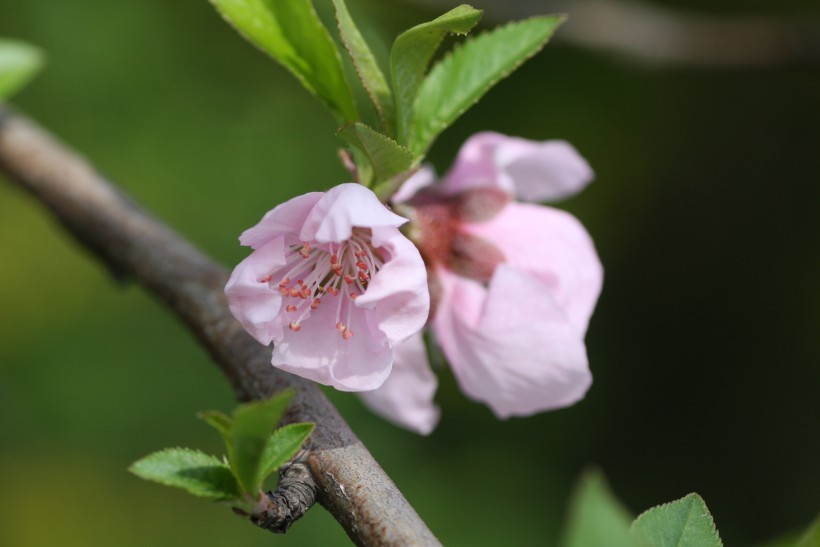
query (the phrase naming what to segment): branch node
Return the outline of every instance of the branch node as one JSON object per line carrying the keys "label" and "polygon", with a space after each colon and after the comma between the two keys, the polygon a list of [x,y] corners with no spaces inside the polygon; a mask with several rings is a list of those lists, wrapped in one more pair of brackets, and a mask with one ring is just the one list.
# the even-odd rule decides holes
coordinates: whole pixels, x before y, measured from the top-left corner
{"label": "branch node", "polygon": [[280,479],[276,491],[269,491],[263,495],[259,512],[255,512],[250,518],[253,523],[262,528],[275,533],[285,533],[294,522],[303,516],[316,500],[318,488],[308,467],[302,462],[293,462],[284,466],[280,470]]}

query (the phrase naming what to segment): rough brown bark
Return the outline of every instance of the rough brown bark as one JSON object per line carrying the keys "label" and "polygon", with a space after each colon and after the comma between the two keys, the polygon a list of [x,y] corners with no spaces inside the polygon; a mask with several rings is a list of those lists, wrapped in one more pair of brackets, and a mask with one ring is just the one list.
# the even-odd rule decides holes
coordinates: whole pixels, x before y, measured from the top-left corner
{"label": "rough brown bark", "polygon": [[317,424],[304,459],[318,488],[318,500],[340,523],[353,541],[360,545],[436,545],[440,544],[396,487],[316,385],[275,369],[270,364],[270,348],[263,347],[245,333],[229,312],[223,291],[228,273],[106,181],[90,164],[20,113],[0,105],[0,170],[42,203],[74,237],[107,265],[116,276],[134,279],[168,306],[191,330],[229,379],[239,400],[260,399],[288,387],[297,392],[287,418],[293,421],[311,421]]}

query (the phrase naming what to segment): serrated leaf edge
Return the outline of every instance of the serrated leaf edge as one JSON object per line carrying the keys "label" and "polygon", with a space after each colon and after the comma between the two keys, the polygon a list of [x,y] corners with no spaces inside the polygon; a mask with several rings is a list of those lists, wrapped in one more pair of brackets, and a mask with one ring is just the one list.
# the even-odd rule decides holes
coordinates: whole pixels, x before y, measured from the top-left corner
{"label": "serrated leaf edge", "polygon": [[316,424],[312,422],[294,422],[296,423],[287,424],[275,430],[268,439],[268,443],[270,440],[277,432],[295,427],[309,425],[310,429],[300,443],[296,451],[285,458],[282,464],[274,469],[269,470],[265,469],[260,465],[260,482],[262,483],[286,463],[297,455],[315,429]]}
{"label": "serrated leaf edge", "polygon": [[431,21],[418,24],[400,33],[396,38],[391,46],[389,62],[391,85],[393,89],[397,126],[396,130],[397,138],[400,142],[406,141],[410,127],[406,122],[412,122],[414,102],[423,79],[415,85],[414,96],[406,105],[402,99],[406,91],[398,89],[397,74],[396,70],[397,62],[394,56],[401,41],[406,39],[414,33],[419,31],[455,11],[464,8],[473,10],[478,13],[477,21],[465,32],[447,30],[443,31],[431,50],[430,54],[427,59],[422,74],[428,73],[429,64],[447,34],[458,36],[467,36],[478,23],[482,17],[484,12],[468,4],[461,4]]}
{"label": "serrated leaf edge", "polygon": [[[506,78],[543,49],[563,22],[569,17],[565,14],[553,14],[532,17],[522,20],[511,22],[481,33],[472,40],[458,44],[430,69],[428,77],[432,76],[435,70],[445,70],[445,64],[452,62],[452,57],[463,48],[487,35],[514,27],[532,20],[558,17],[559,21],[543,39],[538,47],[534,48],[529,54],[518,59],[509,70],[503,72],[496,78],[490,81],[472,102],[466,105],[455,114],[454,121],[460,117],[480,100],[485,94],[502,80]],[[410,142],[410,147],[415,153],[423,154],[442,131],[448,127],[448,122],[439,119],[435,121],[433,135],[423,147],[416,149],[415,142]],[[414,114],[417,109],[414,101],[413,108]],[[419,88],[420,91],[424,85],[424,81]],[[421,94],[419,92],[416,97],[416,101]],[[416,121],[412,120],[411,125]]]}
{"label": "serrated leaf edge", "polygon": [[[359,80],[373,103],[383,127],[389,132],[393,130],[387,109],[394,111],[392,91],[390,85],[364,37],[356,26],[344,0],[333,0],[336,13],[337,28],[343,45],[347,51]],[[346,16],[350,20],[353,30],[364,45],[368,56],[379,77],[380,82],[386,95],[383,97],[388,104],[383,104],[380,94],[369,84],[369,80],[363,76],[363,68],[361,67],[350,41],[346,37],[346,33],[342,26],[342,22],[339,15],[340,6],[344,9]]]}
{"label": "serrated leaf edge", "polygon": [[[367,158],[375,171],[376,167],[368,150],[364,147],[360,147],[351,142],[346,139],[342,135],[346,129],[351,128],[355,131],[358,127],[362,127],[378,139],[393,146],[401,152],[406,155],[409,161],[408,169],[411,169],[420,160],[420,156],[416,156],[410,148],[401,144],[394,139],[378,131],[364,122],[356,121],[344,125],[337,130],[336,135],[352,145],[362,152]],[[377,183],[382,184],[388,181],[378,179]]]}
{"label": "serrated leaf edge", "polygon": [[[706,510],[705,515],[708,519],[710,527],[717,537],[720,546],[723,546],[723,542],[710,511],[704,499],[699,494],[692,492],[678,499],[674,500],[654,506],[644,511],[637,516],[630,527],[630,532],[636,532],[636,527],[643,518],[648,514],[656,510],[660,510],[667,507],[684,501],[691,498],[696,503],[699,501]],[[688,528],[692,508],[691,507],[687,517],[686,525]],[[681,537],[684,537],[682,532]]]}
{"label": "serrated leaf edge", "polygon": [[207,458],[213,461],[214,467],[222,467],[229,471],[237,482],[237,491],[239,492],[241,488],[227,461],[220,461],[217,457],[197,449],[177,446],[178,447],[167,447],[153,452],[137,460],[127,467],[127,471],[140,479],[185,491],[194,496],[217,501],[227,501],[237,498],[222,496],[218,497],[208,496],[203,496],[193,493],[189,489],[159,477],[151,477],[141,474],[134,467],[145,460],[167,452],[176,451],[183,451],[193,453]]}
{"label": "serrated leaf edge", "polygon": [[402,151],[407,153],[407,156],[414,157],[413,151],[408,147],[399,143],[398,141],[363,122],[355,121],[344,125],[337,130],[336,135],[340,136],[343,131],[347,128],[357,126],[363,127],[372,132],[373,135],[380,139],[393,145]]}

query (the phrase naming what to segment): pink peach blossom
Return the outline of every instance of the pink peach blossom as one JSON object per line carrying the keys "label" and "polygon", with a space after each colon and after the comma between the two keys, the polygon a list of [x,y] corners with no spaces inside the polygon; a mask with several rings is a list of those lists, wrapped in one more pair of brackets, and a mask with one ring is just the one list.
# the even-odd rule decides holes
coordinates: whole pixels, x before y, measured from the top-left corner
{"label": "pink peach blossom", "polygon": [[372,390],[380,386],[390,374],[395,346],[421,330],[430,312],[425,267],[418,250],[398,229],[406,220],[387,209],[370,190],[358,184],[341,184],[327,192],[312,192],[283,203],[266,214],[259,223],[242,234],[239,241],[254,251],[235,268],[225,289],[231,311],[244,328],[263,345],[274,343],[272,364],[280,369],[346,391]]}
{"label": "pink peach blossom", "polygon": [[417,333],[396,346],[394,353],[394,364],[391,374],[380,388],[373,391],[359,393],[360,398],[374,412],[401,426],[421,434],[427,435],[433,430],[438,422],[440,413],[439,408],[431,402],[437,388],[437,379],[427,363],[426,350],[421,333]]}
{"label": "pink peach blossom", "polygon": [[[602,268],[589,234],[571,214],[549,207],[512,201],[514,197],[527,200],[561,199],[584,189],[594,175],[586,162],[569,143],[558,141],[534,142],[493,133],[480,133],[465,142],[451,171],[438,184],[431,168],[425,167],[408,180],[393,198],[398,208],[407,211],[413,222],[411,234],[426,261],[433,302],[431,328],[463,391],[473,399],[488,404],[498,417],[522,416],[570,405],[581,399],[592,382],[583,339],[602,285]],[[433,429],[439,412],[432,401],[435,382],[430,380],[426,354],[398,346],[393,370],[406,372],[392,375],[381,389],[361,395],[372,409],[398,424],[425,434]],[[419,344],[413,337],[404,344]]]}

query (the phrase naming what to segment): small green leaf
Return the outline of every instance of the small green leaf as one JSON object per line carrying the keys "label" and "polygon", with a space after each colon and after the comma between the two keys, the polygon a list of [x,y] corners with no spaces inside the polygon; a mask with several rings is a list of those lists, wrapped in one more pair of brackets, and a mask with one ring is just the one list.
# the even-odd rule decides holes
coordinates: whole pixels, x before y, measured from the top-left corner
{"label": "small green leaf", "polygon": [[181,488],[196,496],[219,501],[235,499],[239,496],[239,488],[230,468],[217,458],[198,451],[185,448],[170,448],[153,453],[137,461],[128,468],[130,472],[141,478],[169,486]]}
{"label": "small green leaf", "polygon": [[212,410],[210,411],[203,411],[197,414],[197,417],[210,425],[219,432],[225,444],[227,450],[230,455],[231,449],[231,431],[233,423],[233,419],[220,411]]}
{"label": "small green leaf", "polygon": [[639,515],[632,525],[631,531],[637,537],[643,539],[654,547],[722,547],[722,542],[715,527],[713,519],[701,497],[693,493],[681,499],[652,508]]}
{"label": "small green leaf", "polygon": [[535,17],[506,25],[467,41],[434,66],[421,85],[413,105],[414,113],[409,131],[409,146],[417,154],[424,153],[440,133],[449,126],[465,111],[474,104],[493,86],[517,68],[526,60],[542,49],[559,25],[566,19],[563,15]]}
{"label": "small green leaf", "polygon": [[27,84],[41,69],[44,63],[44,55],[40,49],[22,42],[4,39],[0,39],[0,100],[9,97]]}
{"label": "small green leaf", "polygon": [[298,452],[315,427],[314,423],[294,423],[282,427],[274,431],[267,441],[260,464],[260,478],[262,482],[269,476],[275,472]]}
{"label": "small green leaf", "polygon": [[328,105],[343,123],[356,120],[358,116],[352,92],[345,78],[338,49],[316,13],[310,0],[210,0],[222,16],[248,40],[291,71],[307,89]]}
{"label": "small green leaf", "polygon": [[286,390],[270,399],[263,401],[249,403],[239,406],[233,416],[234,420],[231,435],[231,449],[229,453],[231,466],[240,485],[243,490],[253,496],[257,494],[261,486],[262,481],[261,472],[262,460],[268,441],[275,426],[280,420],[294,394],[293,390]]}
{"label": "small green leaf", "polygon": [[350,15],[344,0],[333,0],[341,38],[350,55],[359,78],[367,91],[379,115],[384,131],[389,134],[393,133],[395,122],[395,114],[392,95],[389,85],[370,48]]}
{"label": "small green leaf", "polygon": [[382,183],[412,167],[415,159],[414,154],[407,148],[400,145],[395,141],[360,122],[345,125],[337,134],[365,154],[373,168],[377,183]]}
{"label": "small green leaf", "polygon": [[590,470],[583,473],[574,489],[561,545],[565,547],[632,547],[640,544],[631,537],[629,531],[632,517],[620,502],[611,492],[601,472],[597,470]]}
{"label": "small green leaf", "polygon": [[412,106],[419,86],[422,82],[429,63],[444,37],[447,33],[466,35],[480,20],[483,12],[468,5],[460,5],[432,21],[415,26],[399,35],[392,46],[390,60],[393,88],[395,92],[398,129],[397,134],[400,143],[406,143],[408,127],[412,114]]}

